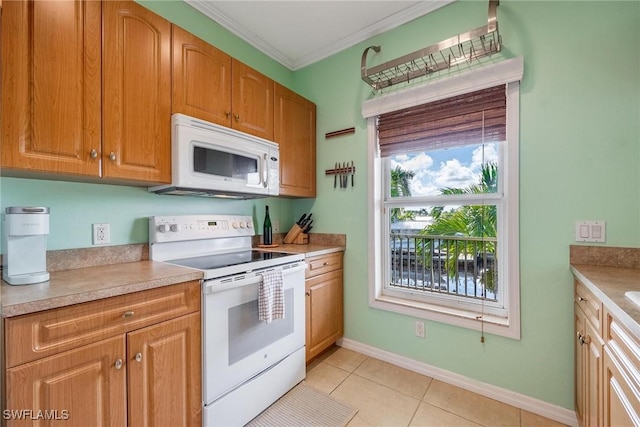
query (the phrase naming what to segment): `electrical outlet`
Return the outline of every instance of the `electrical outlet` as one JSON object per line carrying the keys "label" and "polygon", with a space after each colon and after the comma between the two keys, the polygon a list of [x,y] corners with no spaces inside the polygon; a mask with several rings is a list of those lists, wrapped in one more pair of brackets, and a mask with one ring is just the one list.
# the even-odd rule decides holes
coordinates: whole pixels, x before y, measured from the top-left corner
{"label": "electrical outlet", "polygon": [[423,321],[416,320],[415,323],[415,335],[418,337],[425,338],[425,325]]}
{"label": "electrical outlet", "polygon": [[279,222],[280,221],[276,219],[272,221],[272,233],[279,233],[280,231]]}
{"label": "electrical outlet", "polygon": [[93,224],[93,245],[104,245],[110,243],[110,228],[109,224]]}

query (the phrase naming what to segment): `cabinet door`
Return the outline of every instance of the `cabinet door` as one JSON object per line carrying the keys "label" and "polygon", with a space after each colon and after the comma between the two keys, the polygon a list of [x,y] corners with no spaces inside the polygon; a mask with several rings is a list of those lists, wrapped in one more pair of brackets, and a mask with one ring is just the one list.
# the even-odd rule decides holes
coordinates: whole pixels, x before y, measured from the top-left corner
{"label": "cabinet door", "polygon": [[274,81],[237,60],[232,59],[232,128],[272,141],[274,137]]}
{"label": "cabinet door", "polygon": [[40,426],[43,420],[31,419],[41,416],[60,420],[60,425],[72,427],[84,427],[88,426],[101,427],[119,427],[127,425],[126,412],[126,371],[124,363],[116,367],[116,360],[124,361],[125,351],[125,339],[123,335],[13,368],[7,370],[6,399],[6,409],[15,414],[7,422],[7,426]]}
{"label": "cabinet door", "polygon": [[575,304],[574,312],[575,332],[575,345],[574,349],[575,365],[575,406],[576,414],[580,426],[584,426],[586,418],[586,353],[587,350],[584,344],[586,333],[585,327],[586,323],[585,316],[582,310]]}
{"label": "cabinet door", "polygon": [[10,1],[4,3],[2,13],[2,129],[1,160],[3,168],[69,174],[98,176],[101,132],[101,2],[88,1]]}
{"label": "cabinet door", "polygon": [[585,383],[586,389],[585,396],[587,403],[586,407],[588,412],[586,418],[587,422],[585,425],[592,427],[601,427],[603,422],[602,401],[602,365],[603,367],[602,355],[604,342],[590,322],[586,322],[586,334],[585,345],[586,349],[585,366],[586,379]]}
{"label": "cabinet door", "polygon": [[279,144],[280,156],[280,196],[316,197],[316,105],[281,85],[275,84],[275,115],[274,140]]}
{"label": "cabinet door", "polygon": [[171,178],[170,118],[171,112],[171,23],[132,1],[104,1],[103,6],[103,146],[103,177],[119,180],[143,181],[151,183],[169,183]]}
{"label": "cabinet door", "polygon": [[172,57],[173,85],[172,112],[184,114],[229,127],[231,127],[231,57],[218,49],[179,27],[172,25],[173,46]]}
{"label": "cabinet door", "polygon": [[341,269],[310,278],[306,280],[306,291],[309,301],[307,307],[307,331],[306,344],[307,360],[311,359],[327,348],[343,335],[343,270]]}
{"label": "cabinet door", "polygon": [[201,358],[200,313],[194,313],[129,333],[127,337],[128,362],[129,418],[128,427],[147,426],[201,426]]}

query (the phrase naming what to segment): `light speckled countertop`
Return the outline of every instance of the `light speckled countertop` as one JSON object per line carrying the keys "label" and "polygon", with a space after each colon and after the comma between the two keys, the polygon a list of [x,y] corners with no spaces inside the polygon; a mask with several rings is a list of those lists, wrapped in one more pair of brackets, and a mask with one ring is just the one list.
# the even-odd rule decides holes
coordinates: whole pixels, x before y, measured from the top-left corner
{"label": "light speckled countertop", "polygon": [[[148,256],[147,245],[136,244],[101,248],[85,248],[70,250],[47,252],[47,264],[51,280],[38,284],[12,286],[3,281],[0,286],[0,298],[3,317],[10,317],[146,290],[203,278],[203,273],[197,270],[143,259]],[[326,254],[345,250],[346,241],[343,235],[317,235],[315,243],[302,245],[280,243],[278,247],[260,250],[302,254],[307,257]]]}
{"label": "light speckled countertop", "polygon": [[621,322],[640,339],[640,308],[625,296],[626,291],[640,291],[640,249],[632,248],[623,248],[571,246],[570,267],[573,274],[579,280],[598,298],[602,301],[605,307]]}
{"label": "light speckled countertop", "polygon": [[9,317],[101,299],[170,285],[188,281],[202,279],[203,273],[197,270],[147,260],[107,265],[103,265],[60,271],[50,272],[50,281],[37,284],[14,286],[8,284],[3,281],[0,287],[2,308],[2,317]]}

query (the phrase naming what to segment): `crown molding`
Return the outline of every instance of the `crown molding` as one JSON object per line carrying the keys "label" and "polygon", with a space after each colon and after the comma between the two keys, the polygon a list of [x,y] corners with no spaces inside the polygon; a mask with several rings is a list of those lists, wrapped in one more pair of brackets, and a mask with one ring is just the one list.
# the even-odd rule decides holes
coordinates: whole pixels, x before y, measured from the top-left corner
{"label": "crown molding", "polygon": [[286,55],[248,29],[242,26],[227,16],[215,6],[215,2],[202,0],[183,0],[188,4],[225,28],[252,46],[270,57],[292,71],[297,70],[328,57],[377,35],[390,30],[419,17],[432,12],[457,0],[433,0],[421,1],[392,15],[378,21],[372,25],[357,31],[340,40],[312,52],[299,58],[291,58]]}

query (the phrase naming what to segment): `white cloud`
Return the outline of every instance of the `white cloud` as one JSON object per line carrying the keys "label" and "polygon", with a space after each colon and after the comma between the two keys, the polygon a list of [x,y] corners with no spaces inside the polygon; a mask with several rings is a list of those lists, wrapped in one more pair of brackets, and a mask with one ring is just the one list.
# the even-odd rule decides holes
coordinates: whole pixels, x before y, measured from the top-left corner
{"label": "white cloud", "polygon": [[463,188],[477,182],[477,173],[473,171],[470,167],[462,165],[458,159],[451,159],[442,164],[438,172],[434,183],[440,188],[452,187],[453,188]]}
{"label": "white cloud", "polygon": [[481,171],[483,162],[484,164],[492,162],[497,163],[498,159],[497,144],[494,143],[490,144],[485,144],[484,147],[480,146],[473,151],[472,155],[471,164],[471,168],[476,171]]}
{"label": "white cloud", "polygon": [[482,164],[498,161],[497,144],[487,144],[483,147],[477,147],[468,157],[443,159],[438,164],[434,164],[434,159],[426,153],[418,153],[414,155],[395,155],[390,164],[392,169],[398,166],[406,170],[413,171],[415,175],[410,184],[411,194],[415,196],[438,195],[441,189],[449,187],[454,188],[464,188],[477,183]]}

